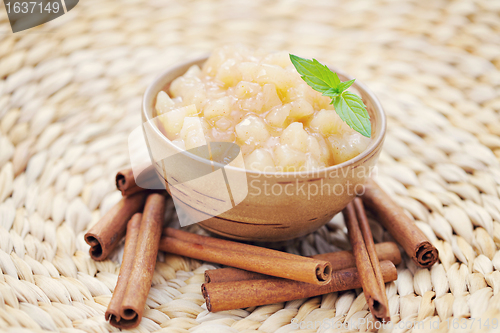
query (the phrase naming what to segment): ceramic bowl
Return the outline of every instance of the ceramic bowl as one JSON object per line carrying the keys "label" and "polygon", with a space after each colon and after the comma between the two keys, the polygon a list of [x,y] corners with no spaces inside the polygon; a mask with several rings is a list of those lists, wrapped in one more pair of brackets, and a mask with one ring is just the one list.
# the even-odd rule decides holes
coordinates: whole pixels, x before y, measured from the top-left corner
{"label": "ceramic bowl", "polygon": [[[158,174],[165,180],[167,189],[172,195],[177,208],[183,208],[202,227],[209,231],[232,239],[269,242],[286,240],[302,236],[317,230],[343,209],[356,195],[363,193],[363,185],[375,165],[382,148],[386,129],[386,117],[378,99],[357,79],[352,86],[362,98],[370,115],[372,127],[372,140],[367,149],[356,157],[343,163],[319,170],[299,172],[260,172],[250,171],[229,165],[225,166],[226,179],[246,179],[231,188],[235,189],[248,188],[248,193],[237,202],[231,199],[232,208],[227,209],[228,200],[227,195],[229,188],[213,187],[214,181],[205,181],[202,187],[188,193],[189,184],[179,191],[173,189],[169,181],[181,179],[186,168],[210,168],[210,161],[199,156],[187,154],[181,163],[153,163]],[[151,122],[154,116],[154,106],[157,93],[167,88],[172,80],[185,73],[190,66],[196,64],[201,66],[208,57],[203,57],[168,68],[151,83],[144,94],[142,109],[142,118],[145,123]],[[170,155],[182,152],[154,125],[146,134],[149,153],[152,158],[157,161],[159,155]],[[350,77],[335,69],[342,81],[350,79]],[[203,200],[193,196],[198,194]]]}

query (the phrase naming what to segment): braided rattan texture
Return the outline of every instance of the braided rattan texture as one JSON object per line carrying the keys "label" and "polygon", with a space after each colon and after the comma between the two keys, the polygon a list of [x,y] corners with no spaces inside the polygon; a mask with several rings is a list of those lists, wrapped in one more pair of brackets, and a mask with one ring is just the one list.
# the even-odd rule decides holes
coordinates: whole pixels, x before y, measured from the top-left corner
{"label": "braided rattan texture", "polygon": [[[315,57],[346,71],[367,84],[379,97],[389,117],[387,136],[378,171],[378,181],[409,214],[439,250],[441,261],[430,270],[417,268],[408,258],[398,268],[398,281],[386,285],[393,321],[406,324],[394,327],[392,332],[426,332],[433,328],[440,332],[488,331],[500,316],[500,59],[500,2],[492,0],[470,1],[386,1],[382,0],[324,1],[178,1],[82,0],[71,12],[40,27],[12,35],[3,7],[0,13],[0,329],[18,332],[20,327],[34,330],[103,332],[114,329],[103,318],[117,279],[120,253],[101,263],[91,260],[82,234],[121,197],[112,184],[115,172],[128,165],[127,136],[140,122],[140,100],[145,87],[158,72],[177,62],[205,53],[219,45],[236,42],[272,50],[287,50],[305,57]],[[363,293],[357,290],[267,306],[208,314],[200,290],[204,270],[214,266],[188,259],[160,254],[144,317],[136,331],[185,332],[289,332],[295,328],[290,322],[318,322],[331,317],[330,323],[341,323],[341,330],[308,327],[304,332],[338,332],[346,329],[365,330],[371,319]],[[286,244],[289,251],[306,255],[349,248],[342,219],[338,215],[333,221],[310,236]],[[371,224],[377,242],[391,238],[378,224]],[[411,329],[411,322],[425,323]]]}

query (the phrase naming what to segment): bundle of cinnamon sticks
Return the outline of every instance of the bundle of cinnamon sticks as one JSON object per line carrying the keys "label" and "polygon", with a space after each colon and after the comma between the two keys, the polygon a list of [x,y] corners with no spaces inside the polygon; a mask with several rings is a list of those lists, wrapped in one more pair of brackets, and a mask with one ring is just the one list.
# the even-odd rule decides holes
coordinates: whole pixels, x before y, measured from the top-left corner
{"label": "bundle of cinnamon sticks", "polygon": [[[155,267],[165,212],[166,198],[164,194],[143,191],[136,193],[129,197],[125,197],[102,218],[85,236],[85,240],[91,245],[90,254],[95,260],[102,260],[112,251],[126,231],[124,253],[117,284],[105,315],[112,325],[121,328],[134,328],[140,323],[151,284]],[[133,216],[128,220],[129,215]]]}
{"label": "bundle of cinnamon sticks", "polygon": [[[372,181],[368,182],[363,200],[357,198],[345,208],[343,212],[353,250],[322,254],[311,257],[304,257],[270,249],[211,237],[202,236],[170,228],[163,228],[166,194],[142,189],[136,184],[131,170],[123,170],[117,174],[116,183],[123,196],[122,200],[103,216],[101,220],[86,233],[85,239],[91,247],[89,251],[93,260],[104,260],[125,236],[124,253],[117,284],[105,315],[113,326],[126,329],[135,327],[140,323],[151,284],[158,250],[228,266],[224,268],[206,271],[202,292],[209,311],[219,311],[268,304],[315,296],[333,292],[362,287],[373,315],[377,320],[388,321],[389,315],[384,283],[397,279],[396,265],[402,261],[397,244],[393,243],[374,244],[363,206],[363,202],[376,213],[384,226],[419,266],[428,267],[437,261],[437,251],[398,206]],[[144,178],[154,182],[156,177],[152,169]]]}

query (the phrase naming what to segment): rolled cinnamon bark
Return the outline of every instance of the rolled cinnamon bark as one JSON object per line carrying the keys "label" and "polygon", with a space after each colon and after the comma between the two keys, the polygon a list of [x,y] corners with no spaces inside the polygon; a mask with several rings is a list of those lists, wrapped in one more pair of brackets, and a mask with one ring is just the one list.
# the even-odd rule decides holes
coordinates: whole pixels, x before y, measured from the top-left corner
{"label": "rolled cinnamon bark", "polygon": [[136,184],[132,169],[126,169],[118,172],[115,179],[117,189],[121,191],[123,196],[130,195],[137,192],[144,190],[138,186]]}
{"label": "rolled cinnamon bark", "polygon": [[365,185],[365,191],[361,198],[368,209],[375,211],[377,219],[382,225],[403,248],[412,260],[419,266],[423,268],[431,267],[438,259],[438,251],[430,242],[424,234],[405,213],[403,209],[394,202],[372,179],[368,179]]}
{"label": "rolled cinnamon bark", "polygon": [[[148,294],[151,287],[151,283],[156,263],[159,243],[165,212],[165,196],[157,193],[150,193],[147,198],[139,231],[135,256],[132,268],[124,294],[120,313],[121,321],[127,324],[126,328],[132,328],[138,326],[141,320]],[[116,326],[122,328],[126,326]]]}
{"label": "rolled cinnamon bark", "polygon": [[371,232],[361,199],[355,198],[353,202],[349,203],[343,211],[344,218],[348,231],[349,238],[352,248],[361,283],[367,303],[372,314],[377,320],[384,322],[390,322],[390,317],[387,296],[385,292],[385,287],[382,276],[379,262],[375,250],[373,238]]}
{"label": "rolled cinnamon bark", "polygon": [[[267,275],[257,273],[231,267],[209,270],[205,270],[205,283],[210,283],[250,280],[265,279],[270,277]],[[337,252],[334,252],[316,255],[311,258],[326,260],[331,263],[333,271],[341,270],[346,268],[355,267],[355,260],[352,251],[341,251]],[[398,265],[401,261],[401,255],[396,243],[390,242],[385,242],[383,243],[375,244],[376,253],[380,261],[387,260],[391,261],[394,265]]]}
{"label": "rolled cinnamon bark", "polygon": [[366,246],[375,275],[378,282],[381,287],[383,294],[385,294],[385,286],[382,277],[380,267],[379,259],[376,252],[374,241],[369,224],[363,204],[360,198],[355,198],[353,202],[357,217],[358,217],[359,227]]}
{"label": "rolled cinnamon bark", "polygon": [[[226,251],[238,251],[247,254],[253,254],[257,256],[270,256],[274,258],[290,259],[296,262],[299,260],[304,260],[307,262],[311,263],[310,257],[299,256],[285,252],[270,249],[246,244],[212,237],[208,237],[195,234],[172,228],[165,228],[163,232],[164,236],[175,238],[188,242],[202,244],[220,248]],[[318,262],[318,266],[316,266],[316,273],[318,284],[327,283],[329,278],[329,272],[331,272],[331,267],[327,264],[328,260],[322,262]]]}
{"label": "rolled cinnamon bark", "polygon": [[122,320],[120,313],[121,313],[122,303],[123,298],[133,266],[134,257],[135,257],[138,235],[142,218],[142,213],[136,213],[128,223],[127,228],[123,256],[117,283],[112,297],[105,314],[105,318],[110,321],[111,325],[121,328],[125,328],[132,324],[125,320]]}
{"label": "rolled cinnamon bark", "polygon": [[[359,274],[355,267],[332,272],[332,279],[328,284],[320,286],[301,282],[277,278],[270,278],[259,280],[253,280],[237,281],[214,283],[206,283],[202,285],[202,293],[206,301],[208,311],[214,312],[282,302],[298,299],[312,297],[338,291],[342,291],[361,287]],[[393,263],[389,261],[381,261],[381,270],[385,282],[394,281],[397,277],[397,272]]]}
{"label": "rolled cinnamon bark", "polygon": [[153,166],[149,166],[141,172],[137,179],[134,176],[132,169],[125,169],[118,172],[115,179],[117,189],[121,191],[123,196],[127,196],[142,191],[146,189],[164,189],[159,179]]}
{"label": "rolled cinnamon bark", "polygon": [[127,223],[134,214],[142,210],[147,194],[146,192],[140,192],[123,198],[102,217],[100,221],[95,224],[84,236],[85,240],[91,247],[89,250],[90,255],[95,261],[104,260],[115,247],[125,234]]}
{"label": "rolled cinnamon bark", "polygon": [[[163,251],[196,259],[217,263],[273,276],[320,285],[327,284],[331,278],[331,265],[328,261],[315,259],[304,257],[260,247],[196,235],[203,238],[202,243],[198,242],[191,242],[171,237],[162,237],[159,248]],[[180,231],[179,236],[187,233]],[[249,251],[241,251],[246,247]],[[212,244],[220,244],[220,246],[215,246]],[[167,234],[172,234],[172,232],[167,232]],[[195,240],[192,236],[191,240]]]}
{"label": "rolled cinnamon bark", "polygon": [[298,256],[290,253],[274,250],[258,246],[255,246],[238,242],[221,239],[213,237],[209,237],[187,232],[178,229],[168,228],[163,229],[163,236],[175,238],[188,242],[211,246],[221,248],[230,251],[236,251],[258,255],[268,255],[274,258],[280,258],[294,260],[294,261],[302,259],[306,261],[310,261],[310,258],[302,256]]}
{"label": "rolled cinnamon bark", "polygon": [[225,267],[225,268],[206,270],[204,274],[205,278],[205,283],[215,283],[235,281],[254,280],[264,279],[270,277],[267,275],[231,267]]}

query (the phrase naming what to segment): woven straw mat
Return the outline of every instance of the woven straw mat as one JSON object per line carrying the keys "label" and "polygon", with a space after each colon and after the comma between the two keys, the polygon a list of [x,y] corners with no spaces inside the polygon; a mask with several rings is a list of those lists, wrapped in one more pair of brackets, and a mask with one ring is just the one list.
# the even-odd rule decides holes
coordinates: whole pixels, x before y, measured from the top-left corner
{"label": "woven straw mat", "polygon": [[[270,50],[284,50],[332,64],[366,83],[379,97],[388,116],[388,133],[378,165],[378,183],[406,210],[439,251],[439,262],[430,269],[419,269],[407,256],[398,268],[398,280],[386,286],[393,322],[422,322],[428,326],[384,327],[383,332],[499,331],[493,325],[500,317],[500,52],[500,1],[384,1],[380,0],[326,1],[134,1],[84,0],[66,15],[39,27],[13,35],[3,7],[0,12],[0,331],[106,332],[116,330],[103,319],[119,273],[120,251],[104,262],[91,261],[83,235],[121,196],[114,186],[115,172],[129,165],[127,135],[140,124],[140,99],[148,83],[161,71],[178,62],[209,52],[216,46],[237,42]],[[361,289],[265,306],[209,314],[200,291],[204,271],[217,266],[185,258],[160,254],[144,317],[136,331],[181,332],[288,332],[297,328],[290,322],[320,322],[325,319],[342,324],[339,331],[325,326],[307,329],[302,332],[340,332],[348,329],[365,331],[372,318]],[[287,251],[307,255],[350,248],[341,215],[315,233],[287,243]],[[370,224],[377,243],[391,237],[376,223]]]}

